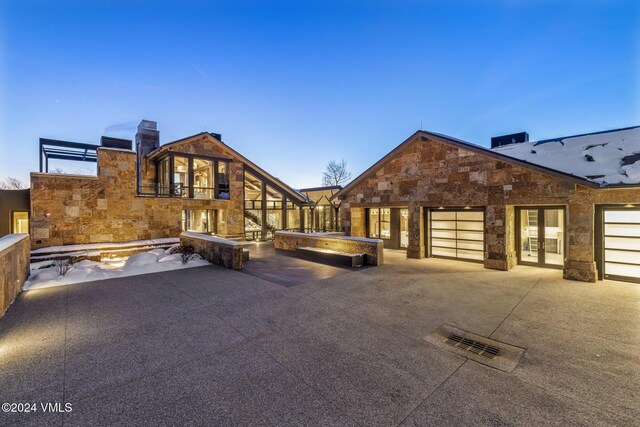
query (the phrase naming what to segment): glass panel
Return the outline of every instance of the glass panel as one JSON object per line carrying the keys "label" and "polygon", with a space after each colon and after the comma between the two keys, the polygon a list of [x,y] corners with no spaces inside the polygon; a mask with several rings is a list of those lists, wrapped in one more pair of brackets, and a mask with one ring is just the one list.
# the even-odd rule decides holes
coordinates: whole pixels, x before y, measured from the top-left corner
{"label": "glass panel", "polygon": [[380,211],[380,239],[391,239],[391,208],[381,208]]}
{"label": "glass panel", "polygon": [[375,238],[379,238],[380,217],[379,214],[380,214],[379,209],[369,209],[369,237]]}
{"label": "glass panel", "polygon": [[304,222],[305,232],[311,232],[313,224],[312,223],[312,217],[311,213],[312,213],[311,209],[308,207],[303,207],[303,214]]}
{"label": "glass panel", "polygon": [[288,209],[287,212],[287,229],[295,231],[299,230],[301,225],[300,222],[300,209],[296,208],[294,209]]}
{"label": "glass panel", "polygon": [[230,199],[229,174],[229,165],[227,162],[219,161],[218,163],[217,178],[217,192],[216,198],[226,200]]}
{"label": "glass panel", "polygon": [[193,159],[194,175],[194,198],[205,199],[212,199],[214,190],[213,169],[214,162],[209,160],[199,159]]}
{"label": "glass panel", "polygon": [[456,241],[454,240],[440,239],[436,238],[432,238],[432,245],[434,246],[447,247],[455,248],[456,246]]}
{"label": "glass panel", "polygon": [[189,180],[189,174],[188,159],[183,157],[174,157],[174,194],[180,196],[185,197],[189,196],[188,186]]}
{"label": "glass panel", "polygon": [[275,210],[271,209],[267,211],[267,229],[272,230],[277,230],[282,229],[282,210]]}
{"label": "glass panel", "polygon": [[439,256],[452,257],[456,257],[456,249],[454,248],[448,248],[432,247],[432,255]]}
{"label": "glass panel", "polygon": [[183,230],[204,233],[216,233],[216,211],[211,209],[206,210],[183,210],[182,216],[183,224]]}
{"label": "glass panel", "polygon": [[245,231],[262,231],[262,210],[245,210]]}
{"label": "glass panel", "polygon": [[538,262],[538,248],[539,244],[538,237],[538,209],[528,209],[526,210],[521,210],[520,222],[521,252],[521,261],[536,263]]}
{"label": "glass panel", "polygon": [[456,213],[452,211],[432,211],[431,214],[431,219],[434,220],[455,220],[456,217]]}
{"label": "glass panel", "polygon": [[454,221],[432,221],[432,228],[437,229],[455,229],[456,227],[456,222]]}
{"label": "glass panel", "polygon": [[605,263],[605,271],[607,275],[615,275],[620,276],[635,277],[640,278],[640,266],[610,263]]}
{"label": "glass panel", "polygon": [[483,232],[471,231],[457,231],[457,238],[459,239],[472,240],[482,241],[483,239]]}
{"label": "glass panel", "polygon": [[245,200],[262,200],[262,181],[248,172],[245,172],[245,179],[244,186]]}
{"label": "glass panel", "polygon": [[169,157],[166,157],[158,163],[158,194],[162,195],[166,195],[170,194],[170,176]]}
{"label": "glass panel", "polygon": [[[640,265],[640,253],[636,252],[627,251],[605,250],[605,261],[627,263],[636,264]],[[637,245],[640,246],[640,240]]]}
{"label": "glass panel", "polygon": [[274,200],[275,201],[282,201],[282,194],[277,191],[270,186],[267,186],[267,188],[266,197],[268,201]]}
{"label": "glass panel", "polygon": [[477,260],[483,260],[483,252],[481,251],[475,251],[462,249],[458,249],[457,252],[457,256],[460,258],[470,259]]}
{"label": "glass panel", "polygon": [[456,237],[456,231],[454,230],[432,230],[432,234],[431,232],[432,237],[437,238],[444,238],[455,239]]}
{"label": "glass panel", "polygon": [[605,210],[604,215],[604,221],[607,222],[632,223],[640,223],[640,210],[625,210],[615,211]]}
{"label": "glass panel", "polygon": [[472,250],[483,251],[484,249],[484,245],[482,241],[472,242],[474,241],[458,241],[457,243],[457,247],[461,249],[468,249]]}
{"label": "glass panel", "polygon": [[400,248],[407,248],[409,243],[408,238],[408,209],[400,209]]}
{"label": "glass panel", "polygon": [[457,219],[460,220],[479,221],[483,222],[483,212],[481,211],[472,211],[468,210],[470,211],[458,211],[457,214]]}
{"label": "glass panel", "polygon": [[633,250],[640,251],[640,239],[636,238],[609,237],[605,237],[605,249],[620,249]]}
{"label": "glass panel", "polygon": [[635,236],[640,237],[640,224],[605,224],[605,235],[612,236]]}
{"label": "glass panel", "polygon": [[28,212],[13,212],[13,217],[12,232],[17,234],[22,233],[29,233],[29,221]]}
{"label": "glass panel", "polygon": [[470,230],[483,231],[483,222],[477,222],[457,221],[457,226],[459,230]]}
{"label": "glass panel", "polygon": [[563,237],[564,233],[564,211],[560,209],[545,209],[544,212],[545,247],[544,245],[545,259],[545,263],[555,265],[564,265],[564,241]]}

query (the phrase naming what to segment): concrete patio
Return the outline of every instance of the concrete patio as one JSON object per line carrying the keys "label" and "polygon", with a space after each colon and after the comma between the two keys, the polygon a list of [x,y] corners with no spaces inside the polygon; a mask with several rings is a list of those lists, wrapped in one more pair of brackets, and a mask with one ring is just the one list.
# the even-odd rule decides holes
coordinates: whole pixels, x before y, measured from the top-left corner
{"label": "concrete patio", "polygon": [[[399,253],[386,251],[384,267],[355,270],[336,269],[271,253],[266,246],[260,256],[248,262],[246,272],[207,267],[23,292],[0,322],[0,388],[3,402],[71,402],[73,409],[70,413],[0,414],[0,425],[229,425],[638,425],[640,412],[640,286],[608,281],[593,284],[561,280],[561,271],[518,267],[509,272],[485,270],[480,265],[444,260],[409,260]],[[511,373],[493,369],[426,342],[423,338],[444,323],[527,350]]]}

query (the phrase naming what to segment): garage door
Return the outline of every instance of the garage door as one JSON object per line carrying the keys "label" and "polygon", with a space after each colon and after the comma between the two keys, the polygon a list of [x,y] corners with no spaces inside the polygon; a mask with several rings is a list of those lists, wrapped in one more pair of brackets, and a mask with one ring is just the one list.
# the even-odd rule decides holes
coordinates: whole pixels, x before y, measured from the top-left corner
{"label": "garage door", "polygon": [[480,210],[431,210],[430,229],[431,256],[477,261],[482,261],[484,257],[484,212]]}
{"label": "garage door", "polygon": [[604,209],[604,278],[608,278],[640,282],[640,210],[634,209]]}

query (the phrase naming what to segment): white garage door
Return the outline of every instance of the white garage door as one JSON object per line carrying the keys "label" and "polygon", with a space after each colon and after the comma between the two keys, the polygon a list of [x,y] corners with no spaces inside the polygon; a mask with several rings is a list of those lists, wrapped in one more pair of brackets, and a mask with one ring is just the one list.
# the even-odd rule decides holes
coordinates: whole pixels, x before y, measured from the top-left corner
{"label": "white garage door", "polygon": [[640,282],[640,210],[634,209],[605,209],[604,214],[604,278],[610,278]]}
{"label": "white garage door", "polygon": [[431,255],[437,257],[443,257],[477,261],[482,261],[484,258],[484,212],[481,210],[434,210],[431,212],[430,229],[430,233]]}

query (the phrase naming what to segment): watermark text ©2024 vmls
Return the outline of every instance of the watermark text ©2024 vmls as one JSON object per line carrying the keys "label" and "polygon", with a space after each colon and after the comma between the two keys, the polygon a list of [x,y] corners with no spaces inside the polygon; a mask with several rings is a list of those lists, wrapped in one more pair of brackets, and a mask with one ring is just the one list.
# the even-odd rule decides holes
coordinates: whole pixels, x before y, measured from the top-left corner
{"label": "watermark text \u00a92024 vmls", "polygon": [[72,403],[52,402],[21,402],[15,403],[6,402],[2,404],[2,412],[9,413],[35,413],[39,412],[48,413],[65,413],[72,412]]}

